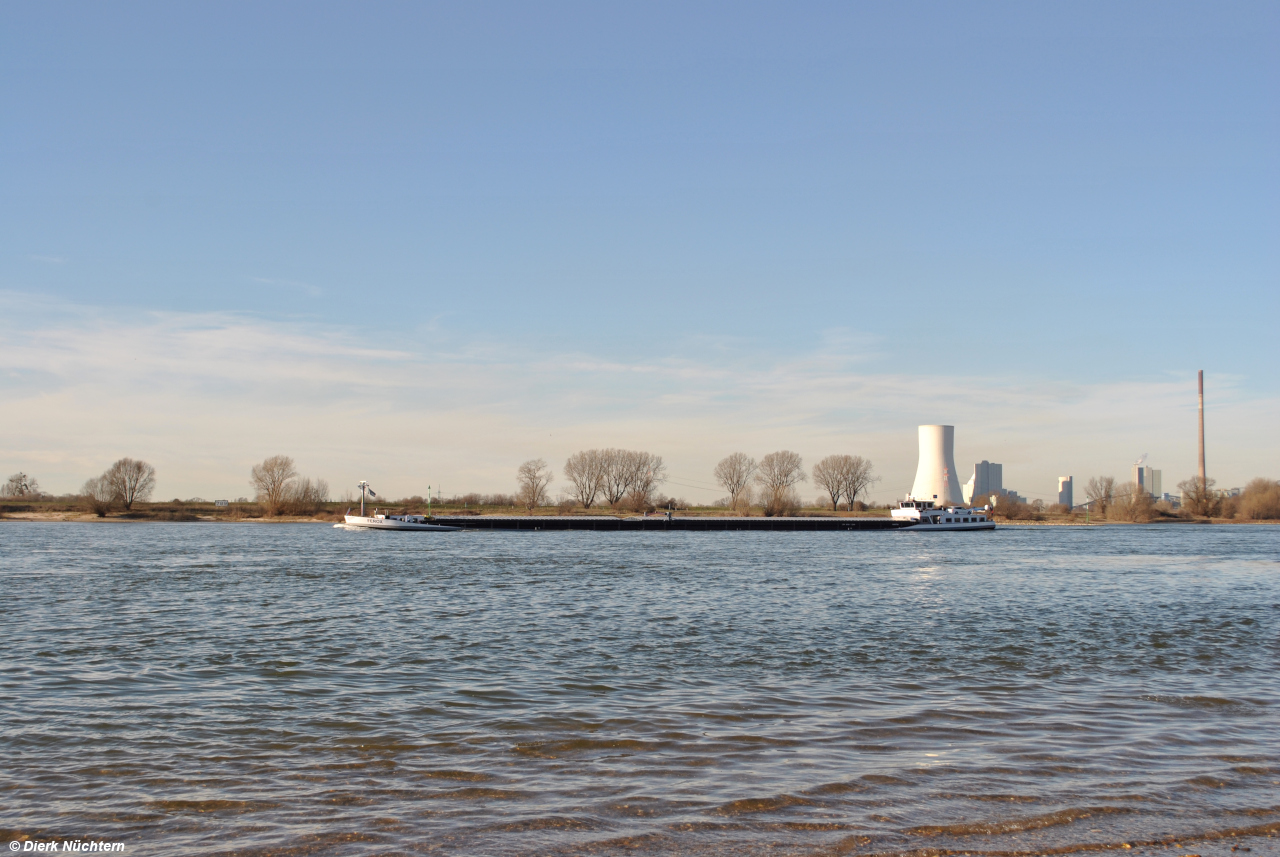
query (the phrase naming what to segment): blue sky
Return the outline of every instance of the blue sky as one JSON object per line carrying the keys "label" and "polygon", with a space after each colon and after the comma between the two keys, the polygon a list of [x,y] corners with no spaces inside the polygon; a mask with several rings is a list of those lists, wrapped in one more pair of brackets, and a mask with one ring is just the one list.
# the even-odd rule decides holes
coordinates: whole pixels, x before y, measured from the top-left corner
{"label": "blue sky", "polygon": [[27,426],[0,442],[0,465],[35,473],[49,490],[70,491],[121,454],[157,461],[165,495],[240,495],[249,463],[280,451],[336,485],[376,478],[392,493],[421,493],[426,485],[508,491],[518,462],[540,454],[556,465],[581,446],[636,445],[665,455],[690,499],[711,499],[710,466],[728,451],[860,452],[878,462],[883,498],[905,493],[913,473],[916,423],[956,423],[958,460],[1004,460],[1007,483],[1046,497],[1059,474],[1120,476],[1142,451],[1174,481],[1194,472],[1194,370],[1210,375],[1211,468],[1225,485],[1280,472],[1273,427],[1280,410],[1274,343],[1278,309],[1280,9],[1273,4],[706,4],[305,3],[6,4],[0,12],[0,345],[0,389]]}

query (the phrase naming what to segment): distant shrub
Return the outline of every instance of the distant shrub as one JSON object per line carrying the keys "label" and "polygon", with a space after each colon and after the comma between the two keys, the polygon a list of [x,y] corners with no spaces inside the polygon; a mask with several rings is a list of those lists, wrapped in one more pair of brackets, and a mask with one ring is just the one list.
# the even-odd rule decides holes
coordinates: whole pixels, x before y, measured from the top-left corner
{"label": "distant shrub", "polygon": [[116,493],[114,488],[104,475],[87,480],[81,490],[81,495],[88,510],[99,517],[105,517],[108,511],[116,504]]}
{"label": "distant shrub", "polygon": [[1248,484],[1237,499],[1237,509],[1240,517],[1249,520],[1280,520],[1280,481],[1257,477]]}
{"label": "distant shrub", "polygon": [[1037,521],[1042,517],[1030,506],[1012,495],[1002,495],[997,497],[996,505],[993,510],[993,517],[1001,518],[1012,521],[1018,520]]}
{"label": "distant shrub", "polygon": [[483,494],[475,492],[470,492],[463,495],[459,495],[439,501],[441,505],[470,507],[487,506],[507,507],[515,505],[515,500],[512,496],[500,493],[492,494]]}
{"label": "distant shrub", "polygon": [[283,500],[279,507],[282,514],[301,515],[313,515],[320,511],[329,498],[329,486],[325,480],[319,479],[302,478],[295,481],[287,487]]}
{"label": "distant shrub", "polygon": [[1143,486],[1130,482],[1117,488],[1113,501],[1106,514],[1108,519],[1120,521],[1140,523],[1151,522],[1157,515],[1154,500]]}
{"label": "distant shrub", "polygon": [[762,497],[764,513],[766,517],[781,516],[794,516],[798,514],[803,506],[798,493],[792,488],[770,491]]}

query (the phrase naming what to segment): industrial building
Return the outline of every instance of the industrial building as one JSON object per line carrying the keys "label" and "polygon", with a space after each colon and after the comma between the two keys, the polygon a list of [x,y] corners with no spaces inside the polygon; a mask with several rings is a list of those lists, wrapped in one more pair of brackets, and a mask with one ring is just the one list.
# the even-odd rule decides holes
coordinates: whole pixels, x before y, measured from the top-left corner
{"label": "industrial building", "polygon": [[1006,493],[1003,487],[1002,470],[1002,464],[989,462],[984,460],[975,464],[971,478],[963,487],[963,496],[965,504],[975,502],[975,498],[982,502],[986,502],[986,498],[993,494],[1002,495]]}
{"label": "industrial building", "polygon": [[1132,482],[1139,486],[1154,498],[1160,498],[1162,494],[1162,471],[1140,464],[1135,464],[1132,469]]}
{"label": "industrial building", "polygon": [[[1026,499],[1003,485],[1003,464],[984,460],[974,465],[972,477],[962,487],[959,483],[954,460],[954,427],[946,425],[923,425],[918,427],[919,437],[919,461],[915,481],[907,500],[932,500],[940,505],[989,504],[992,496],[1005,497],[1024,503]],[[1066,489],[1070,498],[1070,484]]]}
{"label": "industrial building", "polygon": [[918,468],[914,484],[907,499],[933,501],[940,505],[958,505],[965,502],[958,479],[954,462],[954,427],[949,425],[922,425],[918,427],[919,447]]}
{"label": "industrial building", "polygon": [[1069,510],[1073,508],[1073,480],[1071,476],[1058,477],[1058,504],[1065,506]]}

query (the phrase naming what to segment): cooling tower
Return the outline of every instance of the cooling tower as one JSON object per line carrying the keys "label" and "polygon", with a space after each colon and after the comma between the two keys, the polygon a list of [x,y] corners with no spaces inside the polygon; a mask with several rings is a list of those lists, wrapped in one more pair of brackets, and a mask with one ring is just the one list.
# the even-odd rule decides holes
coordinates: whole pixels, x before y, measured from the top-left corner
{"label": "cooling tower", "polygon": [[918,427],[919,437],[919,462],[914,484],[909,497],[919,500],[934,500],[940,505],[962,505],[964,501],[954,462],[954,427],[949,425],[923,425]]}

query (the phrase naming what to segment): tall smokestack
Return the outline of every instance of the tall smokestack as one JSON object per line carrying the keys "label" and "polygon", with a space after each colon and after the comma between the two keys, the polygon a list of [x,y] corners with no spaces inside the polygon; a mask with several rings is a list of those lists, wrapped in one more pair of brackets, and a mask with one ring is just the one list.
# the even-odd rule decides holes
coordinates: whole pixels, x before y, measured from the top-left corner
{"label": "tall smokestack", "polygon": [[1199,480],[1202,491],[1207,488],[1205,454],[1204,413],[1204,383],[1203,370],[1199,370],[1198,375],[1199,401]]}

